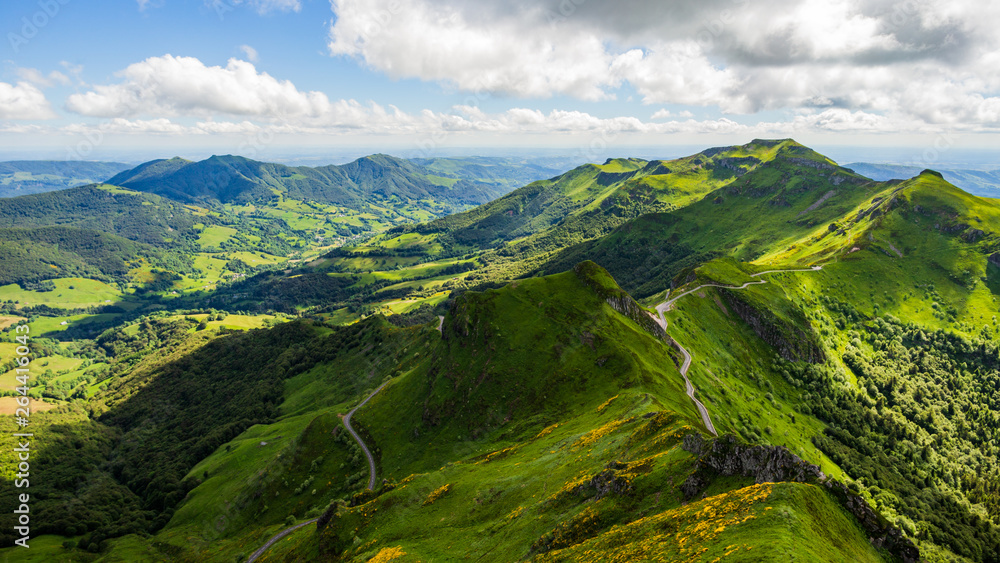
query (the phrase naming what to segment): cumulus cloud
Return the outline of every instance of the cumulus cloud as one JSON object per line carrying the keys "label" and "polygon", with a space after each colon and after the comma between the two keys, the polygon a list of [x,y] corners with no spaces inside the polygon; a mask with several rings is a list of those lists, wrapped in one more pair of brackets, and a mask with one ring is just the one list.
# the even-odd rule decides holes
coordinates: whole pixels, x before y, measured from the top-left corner
{"label": "cumulus cloud", "polygon": [[119,73],[123,80],[117,84],[96,86],[90,91],[71,95],[67,98],[66,109],[82,115],[101,117],[133,117],[139,115],[197,115],[208,116],[218,113],[233,115],[264,117],[311,116],[324,114],[330,110],[330,102],[326,95],[317,91],[301,92],[289,81],[278,80],[266,73],[258,72],[252,63],[231,58],[225,67],[207,66],[196,58],[166,55],[161,57],[153,57],[131,65]]}
{"label": "cumulus cloud", "polygon": [[666,109],[660,109],[652,114],[651,119],[655,120],[673,118],[677,117],[684,118],[693,118],[694,114],[692,112],[685,110],[675,113],[670,111]]}
{"label": "cumulus cloud", "polygon": [[[232,59],[224,66],[208,66],[196,58],[165,55],[133,64],[119,73],[120,81],[69,96],[65,108],[83,116],[106,118],[102,123],[70,125],[66,132],[93,130],[112,133],[138,133],[162,135],[252,135],[260,132],[322,135],[348,133],[420,136],[429,137],[482,134],[571,136],[583,134],[641,136],[679,134],[789,135],[806,132],[926,131],[928,121],[951,119],[952,113],[968,106],[974,108],[964,116],[982,123],[1000,122],[1000,105],[985,98],[966,100],[944,85],[940,90],[915,88],[907,92],[913,110],[924,118],[841,107],[833,100],[798,109],[784,122],[743,123],[727,118],[697,120],[687,109],[675,113],[662,108],[645,121],[632,116],[599,117],[585,111],[557,109],[546,112],[528,107],[515,107],[487,114],[471,95],[467,103],[443,112],[427,109],[410,114],[396,107],[348,99],[332,100],[319,91],[302,91],[292,83],[259,71],[250,62]],[[947,97],[955,107],[943,109],[944,115],[935,114],[933,100]],[[620,64],[639,68],[648,55],[634,52],[629,61]],[[46,105],[40,91],[25,81],[17,86],[27,93],[35,92]],[[886,106],[887,101],[871,97],[863,103],[876,107]],[[672,63],[686,58],[683,48],[678,56],[659,55]],[[683,83],[670,88],[682,89]]]}
{"label": "cumulus cloud", "polygon": [[15,84],[0,82],[0,119],[25,120],[33,120],[50,119],[56,117],[49,102],[41,90],[30,82],[22,81]]}
{"label": "cumulus cloud", "polygon": [[646,103],[712,106],[731,114],[810,108],[817,114],[832,108],[883,115],[888,120],[995,126],[1000,87],[1000,38],[994,31],[1000,23],[1000,4],[961,0],[779,0],[762,4],[745,0],[633,0],[623,3],[557,0],[331,0],[336,17],[330,28],[329,50],[332,55],[351,57],[392,77],[435,81],[457,89],[528,98],[571,96],[587,101],[614,98],[620,86],[630,84]]}

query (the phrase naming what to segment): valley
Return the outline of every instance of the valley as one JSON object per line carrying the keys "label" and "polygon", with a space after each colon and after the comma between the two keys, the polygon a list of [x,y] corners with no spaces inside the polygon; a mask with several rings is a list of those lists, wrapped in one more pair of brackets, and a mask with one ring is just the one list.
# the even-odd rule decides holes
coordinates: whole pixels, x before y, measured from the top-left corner
{"label": "valley", "polygon": [[[32,336],[32,421],[37,442],[33,548],[24,559],[4,526],[1,554],[27,561],[506,561],[735,560],[993,562],[1000,553],[1000,327],[1000,201],[968,194],[931,169],[895,180],[873,180],[790,139],[760,139],[668,160],[617,158],[559,173],[532,162],[367,157],[340,167],[290,167],[235,157],[156,160],[87,186],[0,200],[0,249],[1,396],[15,398],[14,328],[26,323]],[[10,520],[14,488],[3,488],[0,519]],[[4,416],[0,438],[10,451],[14,423]],[[9,464],[0,479],[13,482]]]}

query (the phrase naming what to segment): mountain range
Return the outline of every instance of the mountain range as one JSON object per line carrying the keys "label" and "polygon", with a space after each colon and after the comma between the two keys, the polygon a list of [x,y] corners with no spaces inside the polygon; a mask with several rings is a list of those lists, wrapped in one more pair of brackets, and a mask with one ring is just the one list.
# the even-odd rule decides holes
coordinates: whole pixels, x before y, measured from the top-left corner
{"label": "mountain range", "polygon": [[[233,157],[153,161],[94,186],[1,201],[0,217],[25,217],[35,232],[0,232],[12,249],[33,240],[44,259],[23,258],[26,287],[0,286],[4,324],[29,323],[35,339],[35,433],[41,437],[34,514],[38,561],[613,561],[997,561],[1000,553],[1000,331],[995,321],[1000,282],[1000,202],[961,191],[936,170],[920,170],[905,178],[878,180],[789,139],[755,140],[671,160],[611,159],[533,181],[508,193],[444,182],[454,161],[409,162],[377,154],[341,167],[290,168]],[[330,215],[397,209],[401,201],[427,212],[422,222],[370,220],[368,234],[328,248],[311,240]],[[13,486],[0,493],[0,515],[13,513]],[[101,291],[109,304],[89,310],[79,305]],[[15,395],[14,373],[6,372],[0,390]],[[51,264],[68,270],[54,277],[37,275]],[[16,347],[8,329],[0,353]]]}

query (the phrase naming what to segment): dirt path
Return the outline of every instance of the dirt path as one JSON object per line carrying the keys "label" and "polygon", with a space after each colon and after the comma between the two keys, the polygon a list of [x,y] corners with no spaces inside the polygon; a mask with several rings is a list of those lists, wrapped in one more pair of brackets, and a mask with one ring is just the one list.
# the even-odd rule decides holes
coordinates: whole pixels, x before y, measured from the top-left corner
{"label": "dirt path", "polygon": [[[699,411],[704,424],[713,435],[718,435],[707,409],[701,401],[696,398],[694,387],[687,376],[692,360],[691,354],[678,342],[671,338],[672,343],[682,355],[684,359],[680,371],[685,382],[687,395],[692,399]],[[749,285],[766,284],[766,280],[760,279],[756,281],[749,281],[740,286],[734,286],[718,284],[703,284],[669,299],[665,298],[664,302],[655,307],[657,315],[652,317],[666,332],[667,324],[664,312],[670,309],[678,299],[707,287],[716,287],[728,289],[746,289]],[[819,265],[806,269],[770,270],[751,274],[751,277],[758,277],[765,274],[788,272],[809,272],[821,270],[823,266]]]}

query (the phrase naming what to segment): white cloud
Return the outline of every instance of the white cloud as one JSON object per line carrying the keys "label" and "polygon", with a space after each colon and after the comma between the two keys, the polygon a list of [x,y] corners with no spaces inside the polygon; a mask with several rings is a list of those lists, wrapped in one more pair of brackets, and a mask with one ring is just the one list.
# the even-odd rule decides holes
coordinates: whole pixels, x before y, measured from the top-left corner
{"label": "white cloud", "polygon": [[25,120],[35,120],[56,118],[56,116],[42,91],[29,82],[23,81],[14,85],[0,81],[0,119]]}
{"label": "white cloud", "polygon": [[[206,65],[196,58],[165,55],[136,63],[120,72],[121,81],[69,96],[66,109],[84,116],[108,118],[98,125],[72,124],[67,130],[166,135],[252,135],[260,132],[315,135],[348,134],[438,137],[486,134],[503,136],[534,135],[561,137],[596,135],[633,136],[723,134],[786,136],[808,132],[867,133],[893,131],[925,132],[934,130],[933,120],[952,127],[962,110],[961,118],[979,123],[963,127],[972,132],[1000,124],[1000,104],[991,98],[967,99],[960,96],[953,86],[943,85],[936,89],[913,87],[907,94],[912,114],[879,111],[892,105],[881,98],[856,99],[855,103],[877,108],[871,111],[833,106],[831,102],[815,108],[799,108],[784,121],[743,123],[727,118],[696,120],[690,111],[657,110],[647,122],[632,116],[599,117],[583,111],[559,109],[544,112],[528,107],[513,107],[497,113],[485,113],[472,95],[467,103],[444,113],[427,109],[409,114],[396,107],[345,99],[331,100],[321,92],[300,90],[292,83],[258,71],[251,62],[231,59],[225,67]],[[620,65],[640,69],[649,56],[629,51],[630,60]],[[843,79],[855,85],[882,79],[872,75]],[[26,81],[17,86],[27,92],[42,93]],[[954,107],[943,105],[948,99]]]}
{"label": "white cloud", "polygon": [[393,77],[415,77],[446,82],[466,91],[503,93],[527,97],[545,97],[556,94],[566,94],[589,100],[608,98],[606,88],[617,85],[617,79],[607,72],[612,60],[598,36],[573,32],[570,28],[546,30],[525,29],[520,18],[488,14],[474,9],[459,11],[446,3],[402,2],[395,0],[333,0],[337,19],[330,32],[329,50],[333,54],[355,57]]}
{"label": "white cloud", "polygon": [[101,117],[132,117],[140,115],[172,116],[177,115],[209,116],[217,113],[268,118],[273,117],[315,116],[327,113],[331,105],[326,95],[317,91],[301,92],[290,82],[277,80],[266,73],[258,73],[252,63],[231,58],[225,67],[206,66],[197,58],[166,56],[153,57],[131,65],[119,73],[124,80],[117,84],[95,86],[92,91],[70,95],[66,103],[67,110],[83,115]]}
{"label": "white cloud", "polygon": [[255,63],[259,60],[259,55],[256,49],[251,46],[247,45],[241,45],[239,48],[244,55],[246,59],[250,62]]}
{"label": "white cloud", "polygon": [[694,114],[690,111],[684,110],[677,113],[674,113],[664,108],[657,111],[652,114],[651,119],[655,120],[662,119],[666,119],[675,117],[686,118],[693,118]]}
{"label": "white cloud", "polygon": [[329,51],[336,56],[349,56],[394,78],[417,78],[468,91],[532,98],[567,95],[588,101],[615,97],[621,85],[630,84],[646,103],[717,107],[725,113],[750,114],[765,110],[838,109],[884,116],[887,122],[957,123],[968,127],[999,126],[996,110],[1000,103],[1000,37],[994,31],[1000,24],[1000,4],[963,0],[927,0],[896,2],[885,0],[779,0],[763,3],[734,0],[632,0],[625,10],[620,4],[571,0],[331,0],[336,17],[330,28]]}
{"label": "white cloud", "polygon": [[70,78],[61,72],[57,71],[51,71],[47,76],[37,69],[31,68],[17,68],[18,77],[22,80],[30,83],[41,88],[48,88],[57,85],[67,85],[71,84]]}

